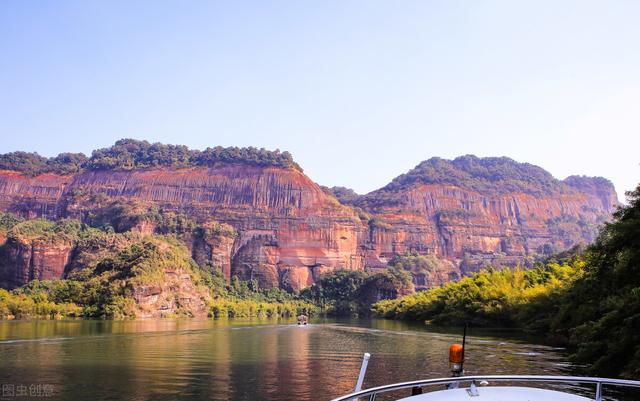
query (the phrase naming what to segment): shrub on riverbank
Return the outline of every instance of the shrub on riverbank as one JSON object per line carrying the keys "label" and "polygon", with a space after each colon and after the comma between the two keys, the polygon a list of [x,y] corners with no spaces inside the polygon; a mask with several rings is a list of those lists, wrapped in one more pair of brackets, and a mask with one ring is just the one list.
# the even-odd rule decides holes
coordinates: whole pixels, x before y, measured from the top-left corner
{"label": "shrub on riverbank", "polygon": [[390,318],[424,321],[440,325],[462,325],[468,322],[475,325],[500,327],[511,326],[527,326],[535,323],[533,316],[539,305],[548,303],[548,299],[556,296],[566,289],[569,284],[581,276],[584,268],[584,261],[577,259],[562,264],[552,263],[533,269],[526,270],[519,268],[496,270],[491,269],[482,271],[457,282],[451,282],[441,287],[416,293],[400,299],[381,301],[373,305],[372,309],[375,315]]}
{"label": "shrub on riverbank", "polygon": [[82,315],[82,307],[72,303],[57,303],[50,300],[45,293],[34,295],[17,292],[18,293],[10,292],[4,289],[0,289],[0,319],[18,319],[37,318],[52,319],[68,317],[78,317]]}
{"label": "shrub on riverbank", "polygon": [[216,299],[210,303],[210,316],[217,318],[228,317],[284,317],[288,318],[297,316],[301,314],[313,315],[317,313],[317,306],[303,301],[296,300],[279,303],[269,302],[259,302],[249,299],[241,299],[237,300],[231,299]]}

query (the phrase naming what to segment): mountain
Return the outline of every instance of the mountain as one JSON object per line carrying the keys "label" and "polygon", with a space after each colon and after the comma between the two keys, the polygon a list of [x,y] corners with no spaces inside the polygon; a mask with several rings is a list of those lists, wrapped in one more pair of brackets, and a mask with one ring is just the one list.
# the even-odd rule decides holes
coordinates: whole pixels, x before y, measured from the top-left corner
{"label": "mountain", "polygon": [[599,225],[607,219],[618,204],[615,190],[610,181],[602,178],[570,177],[561,182],[541,168],[507,158],[484,158],[468,155],[451,160],[433,158],[423,162],[407,173],[396,178],[385,187],[360,197],[351,203],[374,216],[374,224],[369,224],[369,233],[373,251],[368,253],[367,265],[384,265],[392,255],[408,252],[433,255],[441,259],[452,260],[463,275],[489,265],[514,265],[518,263],[530,264],[535,256],[552,254],[594,239]]}
{"label": "mountain", "polygon": [[[261,287],[279,287],[295,291],[314,283],[322,273],[334,269],[380,269],[392,264],[409,266],[398,259],[422,260],[411,269],[417,289],[437,285],[489,264],[508,265],[531,262],[537,257],[593,240],[598,225],[608,218],[618,202],[612,184],[603,178],[571,177],[561,182],[539,167],[503,158],[460,157],[454,160],[429,159],[379,190],[360,196],[345,188],[322,188],[308,178],[287,152],[250,148],[208,148],[202,152],[175,145],[151,144],[145,141],[121,140],[111,147],[94,151],[91,157],[67,153],[48,159],[32,153],[16,152],[0,156],[0,210],[26,218],[77,219],[89,225],[118,232],[174,234],[188,247],[196,263],[222,269],[227,280],[236,275],[243,279],[257,279]],[[63,277],[73,271],[76,243],[68,238],[14,235],[9,231],[0,234],[1,248],[0,284],[12,288],[31,280]]]}

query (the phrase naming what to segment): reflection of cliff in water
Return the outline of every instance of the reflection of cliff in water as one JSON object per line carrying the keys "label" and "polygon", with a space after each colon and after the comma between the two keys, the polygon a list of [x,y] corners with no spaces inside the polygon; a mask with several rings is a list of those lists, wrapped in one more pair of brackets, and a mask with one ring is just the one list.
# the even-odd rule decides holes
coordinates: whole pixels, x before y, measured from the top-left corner
{"label": "reflection of cliff in water", "polygon": [[[327,399],[350,392],[353,388],[364,351],[372,354],[365,382],[366,387],[392,382],[448,375],[447,349],[449,344],[459,340],[459,333],[426,332],[425,327],[390,321],[311,322],[309,326],[298,326],[293,319],[281,324],[274,320],[158,320],[136,321],[25,321],[0,323],[0,376],[10,383],[54,383],[56,398],[73,401],[118,399],[129,400],[294,400]],[[569,372],[570,367],[561,351],[550,348],[494,336],[468,337],[467,373],[558,374]]]}

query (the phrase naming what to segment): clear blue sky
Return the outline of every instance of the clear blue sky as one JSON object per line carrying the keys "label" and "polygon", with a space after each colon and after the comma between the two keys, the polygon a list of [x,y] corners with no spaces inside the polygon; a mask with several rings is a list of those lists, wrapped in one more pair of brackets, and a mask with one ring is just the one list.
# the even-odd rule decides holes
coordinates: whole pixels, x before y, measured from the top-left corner
{"label": "clear blue sky", "polygon": [[217,145],[253,146],[289,150],[311,178],[321,184],[349,186],[362,193],[378,188],[430,156],[452,157],[471,153],[481,156],[505,156],[540,165],[560,179],[572,174],[601,175],[613,180],[620,195],[640,182],[640,1],[450,1],[217,1],[41,1],[5,0],[0,3],[0,153],[23,149],[50,156],[66,150],[88,152],[125,136],[201,148]]}

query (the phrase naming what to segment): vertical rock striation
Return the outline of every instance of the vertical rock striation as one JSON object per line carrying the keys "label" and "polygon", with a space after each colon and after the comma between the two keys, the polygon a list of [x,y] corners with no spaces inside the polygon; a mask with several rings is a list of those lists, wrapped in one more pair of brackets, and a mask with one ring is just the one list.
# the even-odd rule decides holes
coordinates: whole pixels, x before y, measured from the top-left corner
{"label": "vertical rock striation", "polygon": [[[321,273],[333,269],[384,268],[394,255],[408,253],[432,255],[447,262],[415,284],[418,288],[440,284],[490,264],[509,265],[528,263],[536,256],[566,249],[575,244],[592,240],[598,225],[608,218],[618,202],[611,182],[601,178],[571,177],[561,182],[540,168],[503,158],[479,158],[465,156],[454,160],[430,159],[383,188],[361,197],[343,188],[336,195],[344,204],[313,182],[297,168],[221,163],[211,167],[133,169],[128,171],[89,170],[73,175],[44,174],[29,176],[13,171],[0,170],[0,210],[13,212],[26,217],[73,218],[88,221],[100,200],[134,200],[144,209],[155,207],[187,215],[202,226],[213,220],[230,225],[236,232],[232,235],[183,235],[196,261],[221,267],[227,280],[236,275],[244,279],[257,279],[262,287],[277,287],[298,290],[313,283]],[[63,241],[56,243],[22,242],[9,239],[2,249],[4,285],[17,286],[36,278],[62,277],[74,245]],[[154,232],[153,224],[139,224],[135,229],[142,234]]]}

